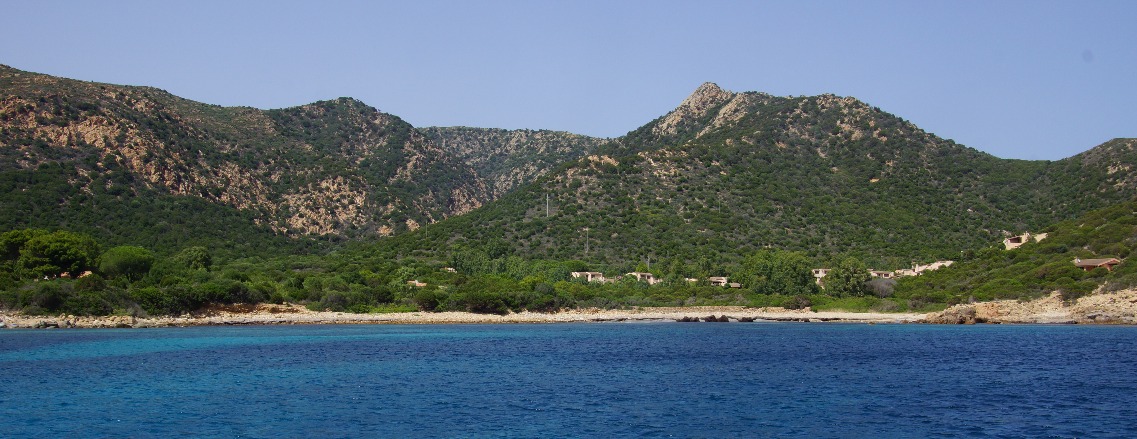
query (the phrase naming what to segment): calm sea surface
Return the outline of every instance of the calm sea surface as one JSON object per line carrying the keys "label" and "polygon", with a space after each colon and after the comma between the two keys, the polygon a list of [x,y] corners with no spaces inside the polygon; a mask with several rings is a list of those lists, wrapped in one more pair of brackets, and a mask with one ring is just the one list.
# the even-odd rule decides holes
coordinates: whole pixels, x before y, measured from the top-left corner
{"label": "calm sea surface", "polygon": [[806,437],[1024,437],[1137,438],[1137,327],[977,325],[955,326],[764,323],[599,323],[591,324],[398,326],[293,326],[94,330],[0,330],[0,437]]}

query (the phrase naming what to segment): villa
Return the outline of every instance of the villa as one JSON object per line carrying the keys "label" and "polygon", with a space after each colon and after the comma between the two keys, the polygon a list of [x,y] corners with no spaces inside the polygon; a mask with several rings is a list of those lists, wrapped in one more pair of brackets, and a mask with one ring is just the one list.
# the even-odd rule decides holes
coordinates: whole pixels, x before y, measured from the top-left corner
{"label": "villa", "polygon": [[641,272],[632,272],[625,275],[635,277],[639,281],[646,282],[651,286],[662,281],[654,277],[653,273]]}
{"label": "villa", "polygon": [[727,286],[728,282],[728,277],[708,277],[708,281],[711,286],[721,286],[719,287]]}
{"label": "villa", "polygon": [[584,278],[586,282],[605,282],[606,278],[604,277],[603,273],[599,272],[571,272],[571,277],[578,279]]}
{"label": "villa", "polygon": [[1103,267],[1110,271],[1111,271],[1114,266],[1119,265],[1121,261],[1115,258],[1087,259],[1076,258],[1073,262],[1075,266],[1084,270],[1085,271],[1091,271],[1097,268]]}
{"label": "villa", "polygon": [[1021,235],[1006,238],[1003,242],[1006,250],[1013,250],[1028,242],[1032,239],[1036,242],[1043,240],[1047,237],[1047,233],[1033,234],[1028,232]]}

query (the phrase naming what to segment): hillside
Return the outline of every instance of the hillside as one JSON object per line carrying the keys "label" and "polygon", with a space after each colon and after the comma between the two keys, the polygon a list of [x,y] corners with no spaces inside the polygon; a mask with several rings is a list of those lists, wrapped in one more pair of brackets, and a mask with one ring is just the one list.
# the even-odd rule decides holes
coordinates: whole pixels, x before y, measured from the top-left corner
{"label": "hillside", "polygon": [[533,181],[561,164],[579,159],[609,140],[564,132],[543,130],[514,130],[462,127],[428,127],[419,129],[425,136],[442,149],[464,161],[475,169],[486,181],[493,195],[498,198],[518,187]]}
{"label": "hillside", "polygon": [[[1033,232],[1047,234],[1041,241],[1030,240],[1016,249],[1008,250],[1000,243],[994,243],[951,267],[915,277],[901,279],[897,291],[906,295],[944,302],[987,301],[1001,299],[1031,299],[1045,296],[1056,291],[1068,302],[1105,285],[1105,290],[1114,291],[1137,286],[1137,265],[1130,259],[1137,247],[1137,201],[1130,201],[1089,212],[1074,219],[1060,222]],[[1117,258],[1122,262],[1111,270],[1100,268],[1088,271],[1075,267],[1074,260],[1108,259]]]}
{"label": "hillside", "polygon": [[822,263],[850,253],[880,268],[901,268],[917,261],[958,258],[962,250],[979,248],[1012,232],[1035,229],[1134,196],[1129,169],[1133,160],[1121,152],[1134,141],[1120,139],[1070,159],[1051,162],[1000,159],[927,133],[905,120],[852,98],[829,95],[806,97],[778,97],[760,93],[733,93],[705,83],[671,112],[584,157],[476,211],[390,243],[403,250],[488,247],[534,258],[571,259],[626,268],[641,264],[662,263],[663,270],[696,271],[692,265],[725,266],[762,247],[802,251]]}
{"label": "hillside", "polygon": [[126,235],[162,235],[179,229],[153,222],[174,222],[186,218],[212,225],[206,229],[191,226],[181,232],[207,239],[237,229],[233,240],[274,240],[273,235],[299,236],[368,237],[391,235],[472,210],[490,199],[490,193],[473,169],[435,146],[405,121],[346,97],[292,108],[266,111],[250,108],[225,108],[184,100],[159,89],[85,82],[26,72],[0,65],[0,181],[6,190],[0,196],[0,230],[32,226],[55,227],[74,225],[115,242],[128,241]]}

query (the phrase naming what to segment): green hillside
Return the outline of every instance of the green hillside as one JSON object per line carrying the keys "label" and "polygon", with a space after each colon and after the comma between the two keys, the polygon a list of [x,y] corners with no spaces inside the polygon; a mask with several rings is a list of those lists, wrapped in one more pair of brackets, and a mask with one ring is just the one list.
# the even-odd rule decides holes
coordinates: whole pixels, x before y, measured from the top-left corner
{"label": "green hillside", "polygon": [[[1059,290],[1065,299],[1073,299],[1092,291],[1103,284],[1108,291],[1137,286],[1137,265],[1130,259],[1137,247],[1137,202],[1130,201],[1088,213],[1075,219],[1061,222],[1034,232],[1047,234],[1044,240],[1038,241],[1031,240],[1016,249],[1006,250],[1002,244],[993,245],[978,251],[962,262],[921,276],[901,279],[896,290],[912,297],[921,297],[931,301],[960,303],[971,300],[985,301],[999,299],[1031,299]],[[1086,271],[1075,266],[1073,260],[1116,258],[1123,262],[1111,271],[1103,268]]]}
{"label": "green hillside", "polygon": [[730,93],[706,84],[674,111],[602,147],[597,154],[568,163],[538,181],[476,211],[389,242],[403,253],[496,246],[525,257],[585,261],[593,265],[629,268],[644,262],[672,266],[689,275],[700,262],[727,267],[753,251],[767,248],[800,251],[821,263],[852,254],[879,268],[902,268],[914,262],[958,258],[962,251],[980,248],[1010,232],[1033,230],[1091,209],[1131,198],[1135,192],[1127,170],[1115,171],[1131,159],[1110,149],[1112,144],[1133,145],[1133,140],[1120,140],[1058,163],[1000,159],[931,135],[901,119],[853,99],[827,95],[811,97],[776,97],[758,93]]}

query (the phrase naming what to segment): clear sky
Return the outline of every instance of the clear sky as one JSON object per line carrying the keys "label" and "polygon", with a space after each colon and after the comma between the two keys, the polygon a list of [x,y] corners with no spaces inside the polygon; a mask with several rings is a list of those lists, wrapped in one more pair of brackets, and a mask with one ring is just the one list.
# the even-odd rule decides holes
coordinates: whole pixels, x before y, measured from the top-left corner
{"label": "clear sky", "polygon": [[417,125],[552,129],[606,137],[620,136],[671,110],[700,84],[709,81],[733,91],[760,91],[778,95],[836,94],[855,97],[906,119],[942,137],[1004,158],[1053,159],[1068,157],[1116,137],[1137,137],[1137,1],[938,1],[534,1],[116,1],[0,0],[4,36],[0,43],[0,63],[24,70],[92,81],[158,87],[185,98],[213,104],[279,108],[348,95]]}

